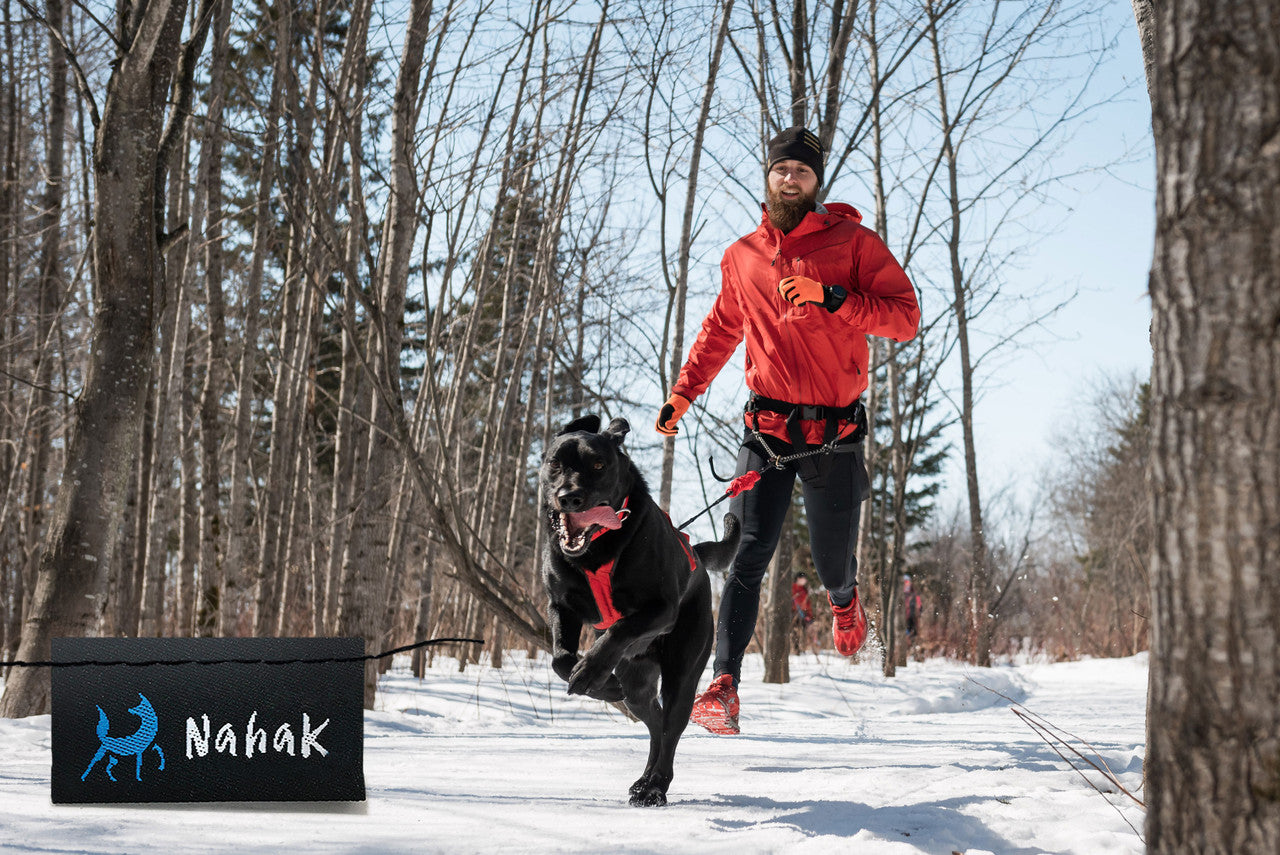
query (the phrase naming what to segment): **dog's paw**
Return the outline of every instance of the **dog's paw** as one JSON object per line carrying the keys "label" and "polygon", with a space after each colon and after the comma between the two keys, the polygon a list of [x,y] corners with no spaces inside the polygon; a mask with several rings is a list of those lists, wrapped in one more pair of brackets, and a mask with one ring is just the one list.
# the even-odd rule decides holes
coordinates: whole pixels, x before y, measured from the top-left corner
{"label": "dog's paw", "polygon": [[[618,681],[612,672],[612,668],[602,666],[599,662],[589,655],[583,657],[576,663],[567,679],[569,694],[582,694],[599,698],[599,693],[611,682],[617,685]],[[621,686],[618,684],[617,691],[621,700]]]}
{"label": "dog's paw", "polygon": [[625,693],[621,684],[614,674],[610,674],[604,683],[603,686],[588,693],[590,697],[600,700],[610,702],[615,702],[625,700]]}
{"label": "dog's paw", "polygon": [[554,672],[563,680],[569,681],[578,660],[577,654],[565,652],[561,654],[554,656],[551,663]]}
{"label": "dog's paw", "polygon": [[642,778],[630,787],[629,805],[643,807],[658,807],[665,806],[667,802],[665,791],[650,782],[646,779]]}

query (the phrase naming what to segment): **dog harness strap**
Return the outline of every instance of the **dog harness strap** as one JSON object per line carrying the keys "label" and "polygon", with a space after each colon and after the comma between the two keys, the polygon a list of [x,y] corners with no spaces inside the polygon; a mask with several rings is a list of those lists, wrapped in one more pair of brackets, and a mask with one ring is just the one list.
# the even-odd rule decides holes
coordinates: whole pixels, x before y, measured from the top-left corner
{"label": "dog harness strap", "polygon": [[689,568],[691,573],[695,572],[697,567],[695,556],[690,547],[688,535],[681,532],[678,533],[681,535],[680,542],[689,562]]}
{"label": "dog harness strap", "polygon": [[[615,561],[610,560],[594,570],[584,569],[591,591],[601,618],[600,622],[593,625],[595,629],[603,631],[607,629],[619,620],[621,616],[614,605],[612,595],[612,573]],[[626,496],[621,508],[617,513],[619,523],[624,523],[631,513],[628,507],[630,496]],[[607,533],[610,529],[602,529],[591,536],[592,541]]]}
{"label": "dog harness strap", "polygon": [[[605,631],[620,619],[621,615],[613,603],[612,590],[612,573],[615,561],[609,560],[594,570],[583,568],[601,620],[593,625],[596,630]],[[691,573],[696,572],[697,566],[696,558],[691,548],[689,537],[686,533],[677,531],[679,543],[686,555]],[[618,513],[620,521],[624,521],[631,512],[625,508],[629,498]],[[670,518],[664,510],[664,515],[670,524]]]}
{"label": "dog harness strap", "polygon": [[[690,539],[688,534],[678,529],[676,529],[680,544],[688,559],[690,572],[696,572],[697,566],[695,556],[690,547]],[[670,515],[664,510],[663,514],[669,524],[674,528]]]}
{"label": "dog harness strap", "polygon": [[621,615],[613,604],[611,577],[615,561],[610,560],[595,570],[585,570],[587,578],[594,599],[601,617],[601,621],[593,625],[596,630],[606,630],[620,619]]}

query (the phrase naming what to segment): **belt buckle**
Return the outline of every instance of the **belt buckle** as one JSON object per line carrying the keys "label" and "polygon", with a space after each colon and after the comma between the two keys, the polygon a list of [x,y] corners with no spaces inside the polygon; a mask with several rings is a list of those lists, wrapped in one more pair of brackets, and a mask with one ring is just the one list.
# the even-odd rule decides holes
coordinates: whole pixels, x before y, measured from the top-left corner
{"label": "belt buckle", "polygon": [[824,412],[825,408],[821,406],[809,405],[801,405],[798,407],[799,413],[799,417],[803,420],[807,420],[814,421],[824,419]]}

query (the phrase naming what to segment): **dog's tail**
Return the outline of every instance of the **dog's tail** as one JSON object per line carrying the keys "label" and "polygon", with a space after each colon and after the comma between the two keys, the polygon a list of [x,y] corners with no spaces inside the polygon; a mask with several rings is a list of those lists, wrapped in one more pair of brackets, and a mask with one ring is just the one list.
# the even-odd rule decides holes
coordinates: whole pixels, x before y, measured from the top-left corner
{"label": "dog's tail", "polygon": [[721,540],[701,542],[693,547],[695,553],[708,572],[722,572],[728,569],[737,552],[741,532],[739,519],[733,514],[729,513],[724,516],[724,535]]}

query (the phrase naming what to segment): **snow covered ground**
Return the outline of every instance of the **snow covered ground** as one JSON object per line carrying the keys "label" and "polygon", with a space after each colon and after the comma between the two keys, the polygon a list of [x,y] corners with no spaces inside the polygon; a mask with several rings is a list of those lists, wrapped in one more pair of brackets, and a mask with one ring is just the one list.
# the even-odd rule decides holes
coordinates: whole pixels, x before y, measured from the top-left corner
{"label": "snow covered ground", "polygon": [[1077,739],[1076,748],[1107,763],[1125,789],[1141,796],[1147,657],[975,669],[941,660],[912,664],[887,681],[874,665],[811,655],[792,657],[792,683],[765,686],[759,657],[747,659],[741,689],[743,734],[716,738],[691,724],[676,756],[676,774],[666,808],[631,808],[626,789],[642,770],[647,752],[646,730],[604,703],[569,697],[544,660],[526,661],[515,653],[501,670],[474,666],[459,674],[455,662],[441,659],[421,682],[399,661],[383,682],[378,711],[366,713],[364,761],[368,798],[363,804],[54,806],[49,799],[49,717],[0,721],[0,851],[23,853],[186,853],[262,851],[346,853],[445,852],[808,853],[997,853],[1001,855],[1141,853],[1142,809],[1096,773],[1088,772],[1100,795],[1014,711],[1020,708]]}

